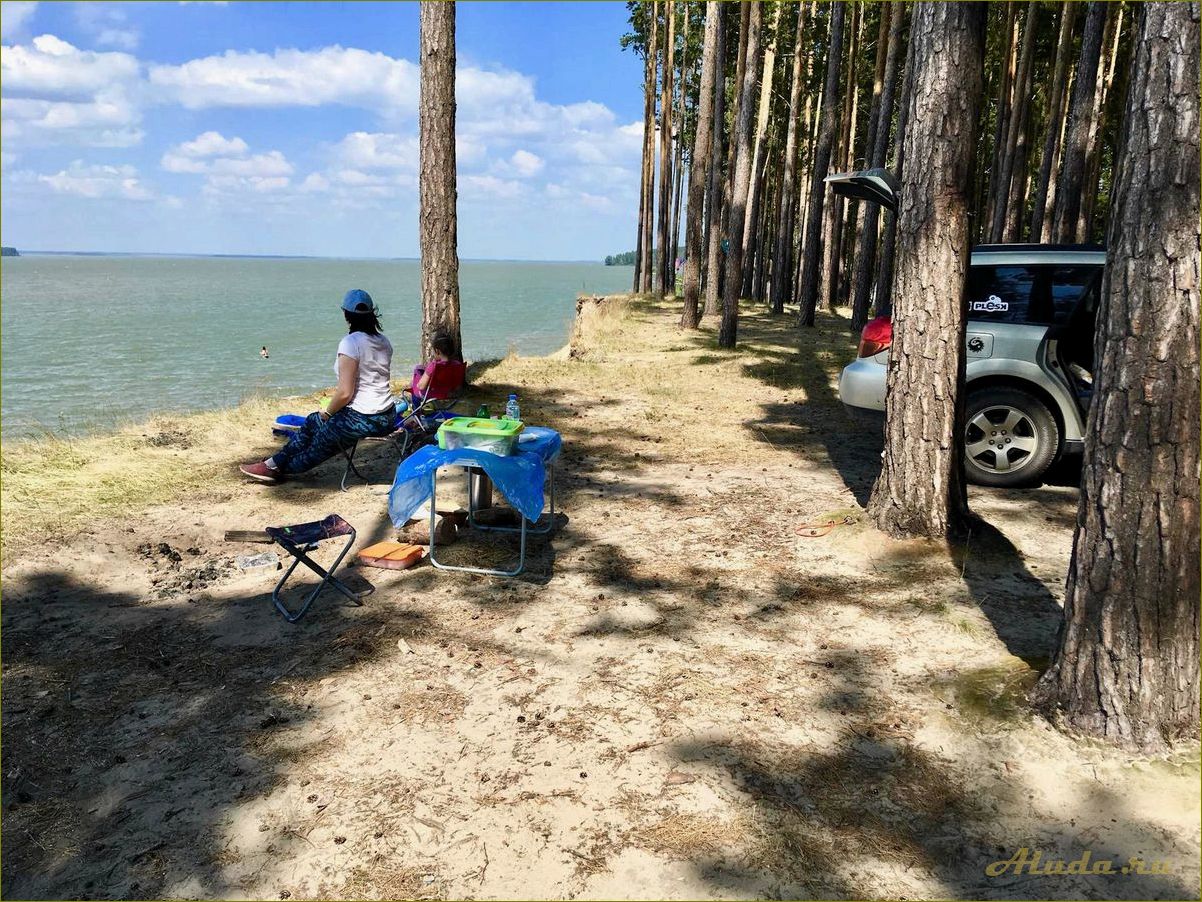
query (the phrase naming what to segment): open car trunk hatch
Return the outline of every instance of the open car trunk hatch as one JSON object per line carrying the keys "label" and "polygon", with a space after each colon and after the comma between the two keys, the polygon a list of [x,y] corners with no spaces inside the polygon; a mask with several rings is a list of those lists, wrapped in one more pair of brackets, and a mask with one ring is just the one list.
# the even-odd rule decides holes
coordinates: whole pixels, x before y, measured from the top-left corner
{"label": "open car trunk hatch", "polygon": [[876,203],[896,213],[898,205],[899,182],[889,171],[883,168],[828,175],[824,180],[837,195]]}

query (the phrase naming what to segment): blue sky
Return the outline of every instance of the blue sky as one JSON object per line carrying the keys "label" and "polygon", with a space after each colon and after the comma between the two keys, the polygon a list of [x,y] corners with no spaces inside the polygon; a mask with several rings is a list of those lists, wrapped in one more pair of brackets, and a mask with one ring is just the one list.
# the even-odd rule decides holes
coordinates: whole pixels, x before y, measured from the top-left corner
{"label": "blue sky", "polygon": [[[0,230],[3,243],[31,250],[283,254],[380,257],[417,256],[417,173],[418,11],[417,3],[203,2],[36,3],[3,1],[0,5],[0,115]],[[627,16],[624,3],[460,2],[458,8],[459,253],[465,258],[594,259],[629,248],[635,231],[642,111],[641,64],[618,44]]]}

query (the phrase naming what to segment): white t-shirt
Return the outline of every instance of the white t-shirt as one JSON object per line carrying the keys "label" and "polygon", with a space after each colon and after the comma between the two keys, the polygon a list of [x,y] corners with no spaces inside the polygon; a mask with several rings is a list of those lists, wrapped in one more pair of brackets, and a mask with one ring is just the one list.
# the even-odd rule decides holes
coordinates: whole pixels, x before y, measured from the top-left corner
{"label": "white t-shirt", "polygon": [[[390,381],[390,370],[393,347],[384,334],[371,335],[363,332],[354,332],[347,335],[340,341],[337,353],[358,361],[358,379],[355,393],[348,405],[357,412],[367,415],[383,412],[393,405]],[[336,358],[335,373],[339,372]]]}

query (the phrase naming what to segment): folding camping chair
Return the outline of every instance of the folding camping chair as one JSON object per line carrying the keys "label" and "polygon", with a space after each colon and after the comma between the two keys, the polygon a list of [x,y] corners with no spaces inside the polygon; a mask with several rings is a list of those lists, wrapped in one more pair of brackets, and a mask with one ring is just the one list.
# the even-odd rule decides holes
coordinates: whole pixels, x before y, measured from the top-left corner
{"label": "folding camping chair", "polygon": [[416,448],[432,441],[442,421],[453,415],[451,411],[459,401],[466,382],[466,364],[460,360],[429,363],[432,372],[426,391],[419,396],[415,387],[427,367],[421,366],[415,368],[410,391],[412,398],[410,407],[403,416],[399,417],[393,432],[383,436],[362,438],[343,450],[346,463],[341,482],[341,489],[346,492],[348,479],[352,473],[367,484],[371,481],[355,466],[354,457],[360,443],[389,445],[397,451],[398,459],[403,459]]}
{"label": "folding camping chair", "polygon": [[[374,587],[356,593],[335,577],[334,572],[352,547],[356,537],[356,530],[346,521],[337,514],[331,514],[323,520],[289,526],[267,527],[265,532],[295,559],[280,579],[272,593],[273,604],[288,623],[295,623],[303,617],[315,599],[327,585],[332,586],[348,598],[357,606],[362,604],[361,598],[374,591]],[[290,611],[280,598],[281,590],[300,563],[321,576],[321,580],[296,611]],[[346,536],[346,543],[328,570],[323,568],[307,555],[322,541]]]}

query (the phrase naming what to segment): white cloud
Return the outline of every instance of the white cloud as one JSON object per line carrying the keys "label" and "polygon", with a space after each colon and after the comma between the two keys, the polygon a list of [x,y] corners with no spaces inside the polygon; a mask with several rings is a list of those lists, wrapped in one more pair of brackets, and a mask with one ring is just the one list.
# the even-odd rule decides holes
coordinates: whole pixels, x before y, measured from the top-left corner
{"label": "white cloud", "polygon": [[90,36],[98,46],[113,47],[126,50],[133,50],[139,45],[141,35],[138,29],[129,25],[125,11],[115,5],[91,0],[91,2],[79,3],[74,5],[76,22],[82,31]]}
{"label": "white cloud", "polygon": [[7,38],[20,31],[33,15],[38,5],[37,2],[22,2],[22,0],[3,0],[0,4],[0,38]]}
{"label": "white cloud", "polygon": [[111,147],[130,146],[141,141],[140,110],[132,98],[137,89],[140,68],[136,58],[126,53],[84,51],[48,33],[34,38],[30,45],[4,46],[0,54],[0,81],[3,85],[4,102],[1,109],[4,138],[32,144],[63,143]]}
{"label": "white cloud", "polygon": [[191,141],[185,142],[172,149],[175,153],[192,158],[200,158],[214,156],[240,156],[246,153],[249,148],[245,141],[241,137],[226,138],[218,132],[209,130],[199,135]]}
{"label": "white cloud", "polygon": [[69,194],[90,199],[116,197],[129,200],[142,201],[153,199],[153,193],[141,183],[133,166],[87,165],[77,159],[66,169],[52,175],[37,175],[38,181],[47,185],[56,193]]}
{"label": "white cloud", "polygon": [[320,193],[329,190],[330,184],[328,180],[319,173],[310,173],[299,186],[299,190],[304,193]]}
{"label": "white cloud", "polygon": [[291,182],[287,176],[274,176],[252,175],[248,176],[228,175],[212,175],[208,179],[204,188],[205,193],[221,195],[234,195],[243,194],[248,191],[259,193],[267,193],[280,191],[289,187]]}
{"label": "white cloud", "polygon": [[133,55],[117,52],[98,52],[81,50],[53,35],[46,34],[33,38],[30,45],[5,46],[0,57],[0,67],[6,96],[49,98],[80,101],[116,84],[127,85],[136,80],[139,74],[139,63]]}
{"label": "white cloud", "polygon": [[194,109],[222,106],[248,107],[271,106],[317,106],[334,103],[385,111],[416,108],[419,73],[416,64],[384,54],[335,45],[317,50],[278,49],[271,54],[228,50],[224,54],[191,60],[180,65],[152,65],[149,70],[149,82],[160,98]]}
{"label": "white cloud", "polygon": [[405,136],[389,133],[370,133],[358,131],[347,135],[332,148],[336,162],[358,169],[369,170],[393,169],[416,170],[419,164],[419,143],[416,135]]}
{"label": "white cloud", "polygon": [[162,168],[168,172],[200,174],[231,175],[250,177],[270,177],[290,175],[294,172],[294,168],[281,152],[274,150],[266,153],[243,157],[220,157],[208,159],[198,159],[170,151],[166,152],[161,161]]}
{"label": "white cloud", "polygon": [[537,155],[523,149],[517,149],[509,160],[510,164],[520,177],[533,177],[545,167],[545,161]]}
{"label": "white cloud", "polygon": [[460,193],[463,199],[470,202],[479,198],[484,197],[507,199],[514,199],[521,196],[524,191],[522,184],[517,181],[502,179],[489,175],[469,175],[459,178]]}
{"label": "white cloud", "polygon": [[293,166],[280,151],[274,150],[250,155],[248,144],[239,137],[228,138],[215,131],[207,131],[188,141],[168,149],[161,158],[160,165],[166,171],[179,174],[197,174],[206,176],[202,191],[205,195],[217,199],[240,198],[248,195],[278,194],[293,186],[290,177],[295,171]]}

